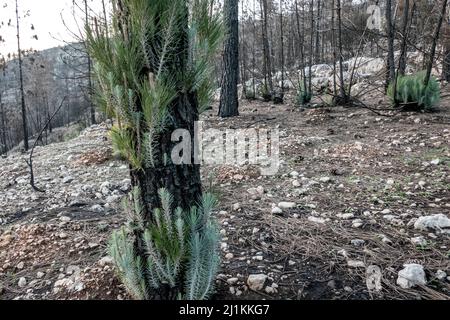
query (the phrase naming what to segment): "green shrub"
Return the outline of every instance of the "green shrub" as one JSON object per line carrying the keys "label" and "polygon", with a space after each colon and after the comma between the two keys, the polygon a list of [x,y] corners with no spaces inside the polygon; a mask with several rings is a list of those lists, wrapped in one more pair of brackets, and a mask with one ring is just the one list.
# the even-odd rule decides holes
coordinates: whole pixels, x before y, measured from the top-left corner
{"label": "green shrub", "polygon": [[299,106],[303,106],[311,102],[312,98],[312,94],[306,90],[304,89],[303,85],[300,84],[298,87],[296,95],[296,104]]}
{"label": "green shrub", "polygon": [[264,101],[268,102],[272,100],[272,94],[269,89],[267,85],[268,84],[264,84],[260,86],[260,95],[263,99]]}
{"label": "green shrub", "polygon": [[[397,81],[396,101],[406,105],[408,109],[421,109],[429,110],[440,102],[440,87],[438,81],[432,76],[427,86],[424,85],[426,74],[425,70],[414,75],[400,76]],[[394,95],[394,84],[391,84],[388,89],[388,95],[393,102],[395,102]]]}
{"label": "green shrub", "polygon": [[[160,189],[159,194],[162,208],[153,210],[154,223],[146,226],[141,216],[142,206],[139,188],[135,188],[131,194],[131,201],[125,201],[125,206],[128,216],[128,225],[113,234],[109,247],[110,254],[116,264],[120,278],[131,295],[136,299],[143,300],[155,297],[170,299],[203,300],[209,298],[214,291],[215,278],[220,264],[218,248],[220,238],[217,226],[211,214],[217,200],[211,194],[205,194],[201,203],[198,207],[192,207],[190,212],[185,212],[181,209],[172,210],[172,196],[164,189]],[[136,253],[136,243],[140,243],[141,250],[145,251],[146,260],[144,262],[141,254]],[[136,239],[135,234],[143,234],[142,239]],[[176,296],[165,296],[169,293],[173,295],[175,291]],[[152,292],[148,292],[145,288],[152,288]]]}
{"label": "green shrub", "polygon": [[256,95],[253,89],[251,89],[247,88],[245,93],[244,98],[247,100],[254,100],[256,99]]}

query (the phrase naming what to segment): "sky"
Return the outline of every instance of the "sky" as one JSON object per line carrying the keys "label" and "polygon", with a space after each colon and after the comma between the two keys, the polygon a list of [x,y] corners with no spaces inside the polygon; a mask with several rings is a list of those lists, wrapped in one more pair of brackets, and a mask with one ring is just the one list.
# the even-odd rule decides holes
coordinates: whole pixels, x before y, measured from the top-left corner
{"label": "sky", "polygon": [[[22,49],[30,49],[41,50],[57,46],[64,45],[63,40],[70,42],[76,40],[63,24],[63,18],[71,31],[78,33],[78,27],[76,21],[73,16],[71,7],[73,0],[19,0],[19,14],[21,17],[21,45]],[[15,15],[15,0],[0,0],[0,35],[5,39],[5,43],[0,43],[0,54],[6,55],[6,54],[17,51],[17,45]],[[100,10],[99,5],[100,1],[87,0],[94,11]],[[7,26],[9,19],[12,19],[12,26]],[[78,9],[77,16],[80,18],[82,14]],[[38,35],[38,40],[33,39],[33,35]],[[32,24],[36,30],[31,30]],[[29,10],[29,15],[26,14]]]}

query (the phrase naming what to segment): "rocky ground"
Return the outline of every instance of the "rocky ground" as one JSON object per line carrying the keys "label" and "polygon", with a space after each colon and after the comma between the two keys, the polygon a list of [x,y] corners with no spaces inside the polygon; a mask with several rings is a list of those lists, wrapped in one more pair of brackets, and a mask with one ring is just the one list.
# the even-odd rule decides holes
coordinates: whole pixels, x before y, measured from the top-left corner
{"label": "rocky ground", "polygon": [[[242,105],[241,116],[228,120],[217,119],[215,110],[203,116],[210,128],[278,128],[281,133],[281,168],[276,176],[262,176],[257,167],[206,166],[202,168],[205,186],[215,191],[221,200],[217,214],[222,230],[223,266],[217,280],[218,288],[217,299],[450,299],[450,110],[444,107],[439,113],[429,114],[402,113],[391,117],[383,117],[364,109],[322,108],[304,110],[290,106],[276,106],[259,102],[246,103]],[[120,199],[131,189],[126,165],[114,156],[107,135],[107,124],[89,128],[73,140],[36,149],[35,158],[36,184],[46,192],[37,194],[29,187],[27,166],[22,154],[14,154],[0,162],[0,299],[128,299],[127,295],[115,276],[113,265],[105,250],[111,232],[125,221],[120,209]]]}

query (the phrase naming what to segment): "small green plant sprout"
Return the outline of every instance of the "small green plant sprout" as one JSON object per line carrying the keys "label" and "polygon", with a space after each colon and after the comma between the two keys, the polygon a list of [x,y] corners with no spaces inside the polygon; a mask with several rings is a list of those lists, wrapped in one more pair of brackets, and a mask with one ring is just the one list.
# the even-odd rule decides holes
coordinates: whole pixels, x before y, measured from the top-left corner
{"label": "small green plant sprout", "polygon": [[388,89],[388,95],[392,102],[401,104],[405,110],[415,110],[419,111],[423,110],[428,111],[432,110],[440,101],[440,87],[438,81],[432,76],[426,87],[424,83],[426,75],[425,70],[414,75],[400,76],[397,81],[396,95],[394,99],[394,83],[391,84]]}

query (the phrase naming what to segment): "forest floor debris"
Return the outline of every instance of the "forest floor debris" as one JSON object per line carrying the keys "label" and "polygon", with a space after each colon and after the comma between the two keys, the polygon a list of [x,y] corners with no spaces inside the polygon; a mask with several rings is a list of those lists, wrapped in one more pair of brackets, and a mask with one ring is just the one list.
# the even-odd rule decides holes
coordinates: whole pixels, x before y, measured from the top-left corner
{"label": "forest floor debris", "polygon": [[[224,120],[218,119],[214,110],[203,116],[207,126],[221,129],[255,127],[280,129],[282,167],[276,176],[261,176],[256,167],[204,166],[202,170],[205,187],[216,193],[221,201],[216,215],[221,227],[223,260],[216,298],[225,299],[450,299],[450,238],[446,224],[450,214],[450,149],[449,108],[434,114],[402,114],[380,118],[367,110],[332,108],[303,111],[289,106],[276,106],[256,101],[242,103],[240,117]],[[115,275],[111,259],[107,255],[106,248],[111,232],[124,222],[119,200],[130,190],[128,167],[111,151],[106,125],[98,125],[87,129],[78,137],[70,141],[37,148],[34,160],[37,185],[45,187],[46,193],[37,193],[31,190],[24,155],[16,153],[0,162],[0,299],[125,299],[129,298]],[[397,285],[399,274],[408,264],[423,267],[426,283],[422,281],[413,287]],[[431,217],[438,217],[444,229],[418,227],[425,220],[435,227],[437,222]]]}

